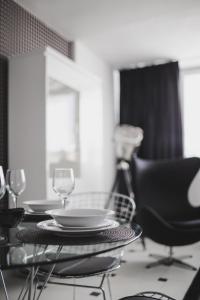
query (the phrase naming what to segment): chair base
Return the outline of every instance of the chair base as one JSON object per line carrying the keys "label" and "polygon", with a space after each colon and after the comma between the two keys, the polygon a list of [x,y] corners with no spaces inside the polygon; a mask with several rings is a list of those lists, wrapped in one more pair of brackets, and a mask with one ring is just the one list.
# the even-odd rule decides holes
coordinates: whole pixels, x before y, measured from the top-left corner
{"label": "chair base", "polygon": [[185,269],[196,271],[198,269],[192,265],[187,263],[181,260],[184,259],[190,258],[193,256],[189,255],[181,256],[178,258],[174,257],[171,255],[167,256],[163,256],[154,254],[150,254],[150,256],[156,259],[159,259],[155,262],[151,263],[146,266],[146,268],[149,268],[161,265],[169,266],[176,265],[177,267],[181,267]]}

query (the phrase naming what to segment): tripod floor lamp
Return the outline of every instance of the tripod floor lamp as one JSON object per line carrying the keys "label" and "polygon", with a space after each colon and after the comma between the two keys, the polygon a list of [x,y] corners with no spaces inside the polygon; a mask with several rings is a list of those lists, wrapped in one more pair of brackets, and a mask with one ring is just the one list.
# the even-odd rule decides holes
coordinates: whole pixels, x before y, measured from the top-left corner
{"label": "tripod floor lamp", "polygon": [[140,127],[136,127],[131,125],[122,124],[124,125],[118,125],[115,130],[114,139],[115,144],[116,148],[116,156],[118,161],[116,173],[112,189],[112,192],[118,191],[121,174],[123,175],[125,184],[129,195],[130,197],[134,198],[134,194],[131,182],[132,182],[130,168],[130,163],[133,152],[139,147],[143,139],[143,131]]}

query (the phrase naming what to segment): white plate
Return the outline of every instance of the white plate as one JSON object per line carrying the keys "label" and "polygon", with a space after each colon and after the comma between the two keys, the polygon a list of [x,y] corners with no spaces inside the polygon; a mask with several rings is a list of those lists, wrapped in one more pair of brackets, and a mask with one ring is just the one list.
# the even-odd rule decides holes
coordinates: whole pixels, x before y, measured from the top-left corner
{"label": "white plate", "polygon": [[109,217],[114,215],[114,211],[108,209],[104,209],[82,208],[81,209],[77,208],[76,209],[70,208],[72,209],[55,209],[47,211],[45,212],[48,214],[52,216],[58,224],[65,226],[76,227],[95,227],[104,222]]}
{"label": "white plate", "polygon": [[24,204],[28,206],[29,210],[30,210],[37,213],[41,213],[51,209],[57,209],[62,207],[62,201],[60,200],[33,200],[31,201],[25,201]]}
{"label": "white plate", "polygon": [[77,227],[71,227],[67,228],[67,227],[62,228],[62,227],[57,225],[57,223],[53,220],[48,220],[40,222],[37,225],[37,227],[43,230],[49,231],[56,234],[61,235],[77,235],[75,236],[89,235],[96,234],[96,233],[104,231],[108,229],[114,228],[119,226],[119,224],[117,221],[111,220],[107,220],[111,223],[100,227],[90,227],[78,229]]}
{"label": "white plate", "polygon": [[104,222],[101,223],[95,226],[79,226],[81,227],[75,226],[64,226],[60,224],[58,224],[54,219],[55,225],[56,226],[64,230],[66,229],[67,230],[73,230],[78,231],[76,230],[80,231],[84,231],[85,229],[88,230],[102,228],[111,226],[113,224],[113,220],[111,219],[105,219]]}
{"label": "white plate", "polygon": [[26,212],[24,213],[31,215],[45,215],[45,212],[37,212],[30,210],[32,209],[28,209],[24,211]]}

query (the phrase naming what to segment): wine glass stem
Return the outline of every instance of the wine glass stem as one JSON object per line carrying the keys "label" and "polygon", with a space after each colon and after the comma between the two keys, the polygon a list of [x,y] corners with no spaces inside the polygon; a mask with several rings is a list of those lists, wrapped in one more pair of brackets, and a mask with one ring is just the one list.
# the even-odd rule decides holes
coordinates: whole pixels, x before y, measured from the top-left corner
{"label": "wine glass stem", "polygon": [[14,204],[14,208],[17,208],[17,203],[18,197],[16,196],[13,197]]}
{"label": "wine glass stem", "polygon": [[65,208],[67,204],[67,197],[65,198],[63,198],[63,208]]}

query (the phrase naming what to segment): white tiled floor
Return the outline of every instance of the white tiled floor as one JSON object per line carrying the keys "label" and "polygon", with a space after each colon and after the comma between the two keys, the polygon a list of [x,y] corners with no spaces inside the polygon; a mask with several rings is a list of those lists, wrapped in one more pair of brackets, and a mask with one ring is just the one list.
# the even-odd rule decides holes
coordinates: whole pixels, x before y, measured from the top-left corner
{"label": "white tiled floor", "polygon": [[[168,267],[166,266],[161,266],[150,269],[145,268],[146,264],[154,260],[147,255],[150,253],[164,254],[168,251],[167,247],[160,246],[148,240],[147,241],[147,250],[142,250],[141,244],[139,241],[129,246],[126,250],[124,256],[126,262],[122,264],[120,269],[116,271],[116,276],[111,277],[113,300],[117,300],[125,296],[132,295],[138,292],[149,290],[153,290],[165,293],[179,300],[182,300],[185,293],[189,287],[196,273],[195,271],[188,270],[173,266]],[[55,300],[73,299],[73,291],[72,287],[63,287],[50,285],[45,290],[41,298],[42,299]],[[173,248],[176,255],[191,254],[194,256],[186,261],[194,265],[198,268],[200,265],[200,243],[195,244],[190,246]],[[10,300],[16,300],[19,287],[23,280],[18,273],[8,272],[6,275],[6,279]],[[97,300],[102,299],[102,295],[96,296],[90,296],[90,292],[88,289],[78,288],[76,290],[76,300]],[[89,284],[94,283],[101,278],[88,278],[81,281]],[[4,300],[2,290],[0,293],[0,300]],[[159,278],[167,279],[167,281],[158,281]]]}

